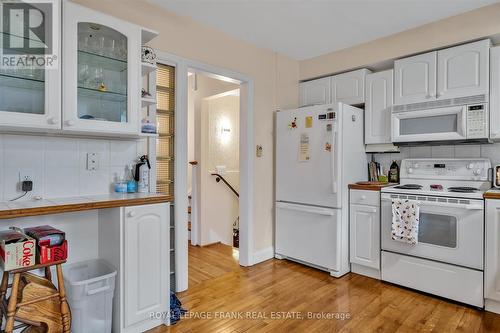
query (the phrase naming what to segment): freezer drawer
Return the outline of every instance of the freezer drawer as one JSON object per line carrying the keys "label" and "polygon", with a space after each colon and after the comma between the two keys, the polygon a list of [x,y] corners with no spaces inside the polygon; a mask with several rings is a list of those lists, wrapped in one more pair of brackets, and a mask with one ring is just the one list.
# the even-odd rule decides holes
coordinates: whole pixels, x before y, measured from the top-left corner
{"label": "freezer drawer", "polygon": [[276,205],[276,254],[282,256],[331,271],[339,271],[340,261],[341,210],[296,204],[278,202]]}
{"label": "freezer drawer", "polygon": [[413,257],[382,251],[382,280],[443,297],[479,307],[484,307],[483,290],[483,272],[476,270],[461,267]]}

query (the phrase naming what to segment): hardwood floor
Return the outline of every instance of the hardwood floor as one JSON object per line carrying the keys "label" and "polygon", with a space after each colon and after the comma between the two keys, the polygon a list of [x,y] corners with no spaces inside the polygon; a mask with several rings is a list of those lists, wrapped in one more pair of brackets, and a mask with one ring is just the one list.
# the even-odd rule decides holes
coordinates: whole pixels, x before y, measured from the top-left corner
{"label": "hardwood floor", "polygon": [[[173,327],[160,327],[150,331],[155,333],[168,332],[386,332],[500,332],[500,315],[474,309],[351,273],[339,279],[331,278],[327,273],[287,261],[270,260],[249,268],[240,267],[232,255],[232,248],[218,244],[203,248],[189,247],[189,290],[179,294],[184,307],[190,311],[191,318],[184,318]],[[307,319],[307,312],[328,315],[345,315],[344,319],[327,318]],[[298,312],[304,318],[296,318]],[[235,319],[240,314],[245,318]],[[284,312],[290,312],[287,319]]]}

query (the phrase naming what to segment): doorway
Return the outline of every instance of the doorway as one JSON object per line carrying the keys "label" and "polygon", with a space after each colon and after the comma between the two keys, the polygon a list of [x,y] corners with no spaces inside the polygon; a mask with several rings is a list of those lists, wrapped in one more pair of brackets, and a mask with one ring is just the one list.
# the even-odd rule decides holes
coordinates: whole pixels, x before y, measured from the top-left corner
{"label": "doorway", "polygon": [[253,207],[254,159],[253,118],[254,102],[254,86],[253,79],[243,74],[174,55],[157,50],[157,61],[175,67],[175,107],[178,111],[175,120],[175,135],[174,194],[175,198],[174,213],[174,225],[173,233],[175,252],[175,291],[179,292],[188,289],[188,180],[187,174],[188,170],[188,133],[188,72],[202,73],[214,78],[225,80],[239,85],[240,90],[239,149],[240,161],[239,172],[239,264],[243,266],[250,266],[254,264],[253,247]]}
{"label": "doorway", "polygon": [[239,166],[240,162],[239,151],[240,85],[231,81],[227,78],[215,77],[199,71],[190,71],[188,75],[188,158],[190,162],[188,166],[188,195],[189,203],[188,212],[189,216],[188,227],[189,236],[191,245],[206,246],[212,244],[219,243],[234,247],[236,255],[239,244],[239,183],[240,177]]}

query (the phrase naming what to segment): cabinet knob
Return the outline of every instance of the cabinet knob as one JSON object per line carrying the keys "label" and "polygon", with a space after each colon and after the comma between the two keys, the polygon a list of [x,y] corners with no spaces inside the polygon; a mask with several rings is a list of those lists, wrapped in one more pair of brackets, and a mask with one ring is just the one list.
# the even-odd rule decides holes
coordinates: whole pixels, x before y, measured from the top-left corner
{"label": "cabinet knob", "polygon": [[366,200],[366,195],[362,195],[361,198],[361,200]]}
{"label": "cabinet knob", "polygon": [[48,119],[48,123],[51,124],[57,124],[58,122],[59,121],[55,118],[52,117]]}
{"label": "cabinet knob", "polygon": [[75,121],[73,120],[68,120],[67,122],[66,120],[66,125],[69,126],[74,126],[75,125]]}
{"label": "cabinet knob", "polygon": [[134,211],[130,211],[128,214],[129,217],[134,217],[135,216],[135,212]]}

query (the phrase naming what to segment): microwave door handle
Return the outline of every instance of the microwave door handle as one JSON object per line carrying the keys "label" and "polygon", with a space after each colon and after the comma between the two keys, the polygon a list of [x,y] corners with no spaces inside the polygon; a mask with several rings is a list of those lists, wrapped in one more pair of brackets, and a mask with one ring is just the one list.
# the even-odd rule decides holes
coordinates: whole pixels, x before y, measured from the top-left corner
{"label": "microwave door handle", "polygon": [[462,132],[463,133],[461,133],[464,138],[467,138],[467,114],[466,107],[463,107],[461,112],[462,114],[461,120],[462,120],[461,126]]}

